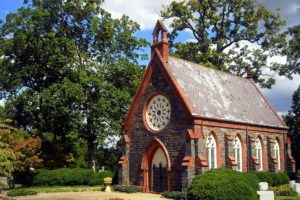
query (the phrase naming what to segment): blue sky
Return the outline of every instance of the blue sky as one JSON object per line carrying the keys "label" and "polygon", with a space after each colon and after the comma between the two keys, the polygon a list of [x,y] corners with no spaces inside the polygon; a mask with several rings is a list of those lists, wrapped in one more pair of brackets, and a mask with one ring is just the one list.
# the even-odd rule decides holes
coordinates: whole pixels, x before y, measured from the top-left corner
{"label": "blue sky", "polygon": [[[115,17],[120,17],[124,14],[128,15],[132,19],[141,25],[141,30],[135,34],[139,37],[146,38],[150,42],[152,42],[152,29],[155,24],[157,19],[159,19],[159,12],[162,8],[162,6],[167,4],[172,0],[162,0],[158,1],[148,0],[106,0],[103,6],[108,11]],[[273,86],[271,90],[267,89],[263,89],[262,91],[279,113],[286,113],[291,105],[291,100],[293,92],[295,91],[300,84],[300,76],[295,76],[292,81],[282,77],[277,77],[277,82],[275,86]],[[258,0],[263,3],[271,10],[275,10],[276,8],[280,8],[280,13],[283,18],[287,20],[287,25],[283,28],[285,29],[290,26],[293,26],[299,24],[300,12],[300,0],[284,0],[286,1],[278,0]],[[0,0],[0,19],[5,21],[5,16],[10,12],[15,12],[23,4],[23,0]],[[178,40],[185,41],[192,39],[192,34],[188,32],[182,32]],[[150,54],[150,48],[146,48],[146,53]],[[165,21],[167,28],[170,21]],[[279,60],[285,60],[282,58],[276,58]],[[148,60],[143,62],[147,65]]]}

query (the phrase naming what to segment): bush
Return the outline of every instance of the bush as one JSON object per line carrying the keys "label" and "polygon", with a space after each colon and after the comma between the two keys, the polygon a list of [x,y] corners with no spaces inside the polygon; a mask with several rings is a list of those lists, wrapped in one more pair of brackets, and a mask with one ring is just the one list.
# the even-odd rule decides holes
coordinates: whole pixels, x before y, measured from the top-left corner
{"label": "bush", "polygon": [[274,191],[275,195],[280,196],[297,196],[297,194],[294,190],[293,192],[293,188],[287,184],[278,186],[274,187],[271,187],[271,190]]}
{"label": "bush", "polygon": [[215,169],[208,172],[195,177],[192,182],[192,183],[188,189],[187,194],[187,199],[192,200],[203,200],[207,199],[211,200],[218,199],[238,200],[242,199],[246,200],[247,199],[251,200],[258,199],[258,194],[257,196],[256,189],[259,182],[250,182],[249,180],[250,176],[246,176],[240,172],[225,168],[221,168],[219,169]]}
{"label": "bush", "polygon": [[142,192],[142,190],[141,186],[133,186],[135,185],[130,186],[116,185],[111,187],[114,189],[112,190],[116,191],[128,193],[133,193]]}
{"label": "bush", "polygon": [[40,186],[45,186],[66,185],[88,185],[92,186],[97,185],[102,185],[103,183],[103,179],[106,177],[113,177],[113,173],[109,171],[108,171],[93,173],[93,171],[88,169],[76,168],[70,169],[72,168],[60,168],[62,169],[50,170],[42,169],[34,171],[33,184],[33,185]]}
{"label": "bush", "polygon": [[101,172],[93,174],[92,178],[89,179],[88,185],[92,186],[99,185],[103,185],[104,181],[104,178],[110,177],[111,179],[114,175],[114,173],[110,171],[105,171]]}
{"label": "bush", "polygon": [[290,179],[286,173],[282,173],[266,172],[251,172],[251,174],[254,174],[258,178],[260,182],[266,182],[270,185],[268,186],[276,186],[286,184],[288,184]]}
{"label": "bush", "polygon": [[166,198],[177,200],[187,200],[187,194],[186,192],[174,191],[166,191],[162,193],[162,196]]}
{"label": "bush", "polygon": [[7,196],[23,196],[32,195],[36,195],[38,192],[32,189],[14,189],[16,190],[11,190],[7,192]]}

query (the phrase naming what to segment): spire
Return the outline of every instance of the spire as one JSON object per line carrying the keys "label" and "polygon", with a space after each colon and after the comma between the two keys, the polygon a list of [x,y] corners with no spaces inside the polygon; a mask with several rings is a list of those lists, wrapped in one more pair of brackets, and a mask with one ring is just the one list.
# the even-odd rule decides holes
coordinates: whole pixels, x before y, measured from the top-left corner
{"label": "spire", "polygon": [[152,57],[156,49],[158,49],[161,54],[162,57],[165,62],[168,62],[169,52],[169,44],[167,38],[167,30],[162,21],[160,20],[158,20],[153,31],[153,43],[151,46],[151,55]]}

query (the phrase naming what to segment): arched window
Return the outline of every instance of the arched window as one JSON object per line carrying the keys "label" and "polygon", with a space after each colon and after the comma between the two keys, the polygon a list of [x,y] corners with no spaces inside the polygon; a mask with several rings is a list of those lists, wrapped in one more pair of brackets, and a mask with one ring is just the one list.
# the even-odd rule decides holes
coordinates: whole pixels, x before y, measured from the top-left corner
{"label": "arched window", "polygon": [[276,159],[278,163],[278,170],[280,170],[280,149],[278,141],[276,139],[274,146],[274,154]]}
{"label": "arched window", "polygon": [[259,138],[257,138],[255,142],[255,148],[256,156],[258,160],[259,164],[259,170],[261,171],[263,170],[262,159],[262,147],[261,142]]}
{"label": "arched window", "polygon": [[242,147],[241,142],[239,138],[239,137],[236,136],[234,139],[233,144],[235,159],[237,163],[237,169],[238,171],[242,171]]}
{"label": "arched window", "polygon": [[207,157],[208,165],[209,169],[213,169],[217,167],[217,162],[216,145],[216,141],[213,135],[211,133],[207,139],[206,143],[207,153]]}

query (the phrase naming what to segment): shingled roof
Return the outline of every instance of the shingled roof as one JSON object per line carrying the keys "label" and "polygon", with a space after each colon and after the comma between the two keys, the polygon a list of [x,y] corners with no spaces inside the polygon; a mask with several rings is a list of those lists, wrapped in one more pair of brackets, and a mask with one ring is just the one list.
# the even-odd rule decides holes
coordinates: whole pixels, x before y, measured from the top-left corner
{"label": "shingled roof", "polygon": [[175,78],[181,88],[182,88],[191,104],[194,109],[193,115],[196,116],[243,123],[276,127],[286,127],[279,116],[252,81],[252,80],[209,68],[203,66],[170,56],[168,60],[168,65],[172,74]]}

